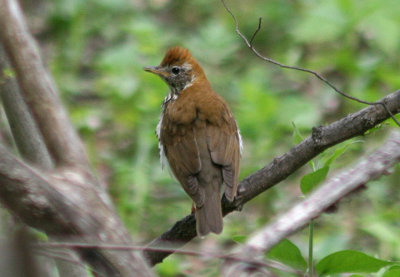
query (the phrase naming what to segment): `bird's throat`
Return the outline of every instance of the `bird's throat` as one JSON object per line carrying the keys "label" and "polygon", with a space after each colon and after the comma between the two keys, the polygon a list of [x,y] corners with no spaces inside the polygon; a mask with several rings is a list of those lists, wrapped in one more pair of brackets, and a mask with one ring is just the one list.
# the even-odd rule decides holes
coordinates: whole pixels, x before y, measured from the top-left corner
{"label": "bird's throat", "polygon": [[170,85],[170,92],[166,97],[164,100],[164,103],[171,101],[174,101],[178,99],[178,98],[184,90],[193,85],[193,81],[195,80],[191,80],[191,81],[187,83],[183,86],[176,86]]}

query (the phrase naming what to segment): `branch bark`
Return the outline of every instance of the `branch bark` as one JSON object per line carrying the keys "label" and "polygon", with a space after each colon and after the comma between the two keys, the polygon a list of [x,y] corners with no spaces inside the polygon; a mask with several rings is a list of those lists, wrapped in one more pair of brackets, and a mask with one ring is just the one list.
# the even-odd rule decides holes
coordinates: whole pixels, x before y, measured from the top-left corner
{"label": "branch bark", "polygon": [[[77,169],[73,171],[62,170],[47,174],[31,167],[13,156],[7,149],[0,145],[0,198],[2,202],[12,213],[20,218],[29,225],[44,231],[51,236],[62,240],[66,238],[89,243],[103,243],[130,244],[131,241],[127,232],[117,216],[105,192],[98,190],[94,190],[95,186],[84,178],[85,174]],[[80,252],[96,271],[101,272],[105,276],[130,276],[134,273],[138,276],[148,276],[152,275],[139,255],[129,251],[123,252],[116,252],[105,249],[96,249],[92,250],[84,250]]]}
{"label": "branch bark", "polygon": [[14,0],[0,0],[0,35],[1,41],[9,58],[15,69],[19,86],[23,92],[24,98],[33,115],[46,143],[48,149],[56,164],[67,166],[75,166],[78,164],[88,168],[88,161],[82,144],[70,121],[67,113],[62,105],[54,82],[44,67],[36,44],[27,29],[23,15],[16,1]]}
{"label": "branch bark", "polygon": [[[232,204],[223,197],[222,202],[224,216],[236,210],[240,210],[243,205],[261,193],[282,181],[306,163],[328,148],[332,146],[356,136],[362,135],[367,131],[390,117],[390,116],[382,105],[373,105],[347,116],[326,126],[317,127],[312,129],[312,134],[297,145],[281,156],[277,157],[270,163],[263,168],[247,177],[239,183],[238,194]],[[171,228],[153,241],[147,246],[174,249],[181,247],[196,236],[195,225],[195,220],[193,215],[189,215],[174,224]],[[400,90],[395,92],[381,99],[387,106],[391,113],[396,114],[400,112]],[[150,264],[154,265],[161,262],[164,258],[173,253],[173,251],[167,252],[160,252],[147,249],[144,253]]]}
{"label": "branch bark", "polygon": [[[272,247],[307,224],[313,219],[319,216],[328,208],[339,201],[353,191],[371,181],[384,175],[396,164],[400,161],[400,132],[396,131],[391,134],[381,148],[360,161],[357,165],[350,169],[337,174],[329,179],[306,199],[293,207],[286,213],[278,217],[277,221],[264,227],[250,238],[245,245],[234,251],[237,258],[244,257],[248,258],[251,257],[256,261],[264,258],[264,253],[269,251]],[[253,274],[256,269],[254,264],[245,264],[233,262],[227,262],[224,268],[224,276],[243,276],[251,270]]]}
{"label": "branch bark", "polygon": [[[2,101],[13,136],[15,142],[22,157],[28,161],[41,167],[49,170],[52,166],[52,162],[46,147],[43,141],[43,138],[37,127],[21,94],[16,80],[12,76],[12,70],[10,66],[6,55],[3,48],[0,44],[0,97]],[[9,72],[8,77],[6,72]]]}
{"label": "branch bark", "polygon": [[[0,72],[1,76],[0,95],[11,130],[16,145],[22,158],[39,168],[49,170],[53,168],[53,164],[51,158],[44,142],[41,134],[19,90],[17,82],[12,76],[12,71],[7,58],[1,45],[0,46]],[[63,277],[89,276],[84,266],[78,267],[74,264],[65,262],[55,259],[59,274]],[[73,250],[67,249],[68,255],[75,258],[77,261],[81,260],[78,254]]]}
{"label": "branch bark", "polygon": [[[18,108],[26,112],[16,113],[15,117],[21,119],[24,123],[13,120],[20,127],[26,124],[30,127],[38,126],[38,137],[42,136],[47,150],[54,162],[55,168],[36,157],[31,159],[38,167],[33,167],[18,159],[0,144],[0,200],[11,212],[29,225],[44,231],[54,239],[71,240],[89,243],[103,243],[130,244],[132,239],[117,215],[109,197],[91,171],[83,145],[69,120],[67,112],[62,105],[53,81],[44,68],[35,42],[27,30],[21,10],[15,0],[0,0],[0,39],[16,73],[17,82],[22,92],[22,102],[17,100],[17,96],[10,94],[10,89],[15,91],[15,84],[11,75],[9,81],[1,84],[8,93],[5,103],[14,102],[19,104],[11,108],[10,118]],[[117,252],[111,250],[110,249],[79,249],[80,254],[99,276],[151,276],[152,274],[140,254],[131,251]],[[23,135],[35,135],[35,128],[22,131]],[[34,122],[30,122],[30,113]],[[42,149],[40,155],[46,155]],[[30,144],[27,148],[36,146]]]}

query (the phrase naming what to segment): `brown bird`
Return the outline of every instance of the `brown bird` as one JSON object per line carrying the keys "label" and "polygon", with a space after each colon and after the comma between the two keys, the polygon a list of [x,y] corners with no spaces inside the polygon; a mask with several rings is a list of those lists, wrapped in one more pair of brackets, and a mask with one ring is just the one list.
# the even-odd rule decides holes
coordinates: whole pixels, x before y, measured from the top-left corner
{"label": "brown bird", "polygon": [[144,70],[158,75],[167,83],[170,89],[169,95],[164,99],[159,123],[156,130],[159,142],[161,160],[166,157],[171,170],[186,192],[192,199],[195,205],[196,228],[198,236],[206,236],[209,232],[220,233],[223,228],[223,223],[221,205],[221,186],[225,184],[225,197],[232,202],[237,192],[240,159],[242,143],[240,133],[235,120],[228,106],[222,97],[213,90],[203,70],[187,49],[180,47],[172,47],[167,53],[159,66],[145,67]]}

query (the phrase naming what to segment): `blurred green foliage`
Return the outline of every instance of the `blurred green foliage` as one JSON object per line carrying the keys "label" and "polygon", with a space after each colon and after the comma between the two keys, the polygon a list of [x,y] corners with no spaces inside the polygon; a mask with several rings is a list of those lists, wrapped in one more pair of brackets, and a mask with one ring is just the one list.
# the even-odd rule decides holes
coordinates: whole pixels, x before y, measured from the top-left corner
{"label": "blurred green foliage", "polygon": [[[93,164],[98,170],[99,177],[107,182],[118,211],[136,241],[144,243],[149,241],[169,228],[174,222],[190,212],[191,202],[177,183],[159,164],[157,142],[154,132],[160,112],[160,105],[168,90],[166,85],[158,78],[143,71],[142,66],[159,64],[168,47],[179,44],[187,47],[200,62],[214,87],[229,103],[239,124],[245,143],[241,172],[242,178],[269,163],[272,158],[285,152],[295,144],[293,137],[293,122],[299,132],[307,136],[313,126],[329,123],[363,107],[362,105],[343,98],[312,76],[301,72],[282,69],[257,59],[235,33],[232,19],[219,1],[199,0],[112,0],[76,0],[26,1],[24,6],[29,16],[30,27],[40,43],[44,58],[55,78],[75,125],[85,141]],[[294,0],[290,1],[230,0],[228,3],[238,18],[241,30],[250,37],[255,32],[259,16],[263,17],[263,25],[253,44],[263,54],[280,62],[316,70],[349,94],[373,102],[400,87],[399,69],[400,60],[397,56],[400,50],[400,7],[397,0],[378,1],[374,0],[353,1],[349,0]],[[367,190],[344,201],[336,214],[323,216],[315,222],[315,237],[316,260],[338,250],[350,248],[368,251],[386,259],[400,259],[400,215],[398,185],[400,171],[398,166],[393,174],[374,182]],[[284,182],[246,205],[242,212],[230,215],[225,221],[225,231],[220,237],[210,236],[206,241],[217,249],[236,244],[231,238],[250,234],[277,214],[284,211],[301,195],[299,187],[301,177],[311,170],[305,166]],[[362,138],[363,142],[346,146],[346,151],[331,164],[328,176],[338,168],[344,167],[361,155],[381,143],[391,124],[386,124]],[[205,267],[195,271],[190,257],[173,256],[158,268],[163,276],[194,273],[213,276]],[[294,237],[303,253],[307,253],[307,238],[305,230]],[[328,157],[332,156],[341,146],[328,150]],[[324,163],[323,158],[316,158],[315,163]]]}

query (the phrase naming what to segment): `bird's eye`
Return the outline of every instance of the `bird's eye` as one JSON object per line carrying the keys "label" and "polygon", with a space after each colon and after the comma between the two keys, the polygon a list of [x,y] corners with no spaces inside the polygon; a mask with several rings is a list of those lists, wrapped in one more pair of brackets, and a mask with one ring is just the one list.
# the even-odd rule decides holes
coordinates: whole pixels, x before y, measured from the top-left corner
{"label": "bird's eye", "polygon": [[174,66],[174,68],[173,66],[171,70],[172,72],[172,73],[176,75],[179,74],[180,70],[180,68],[176,66]]}

